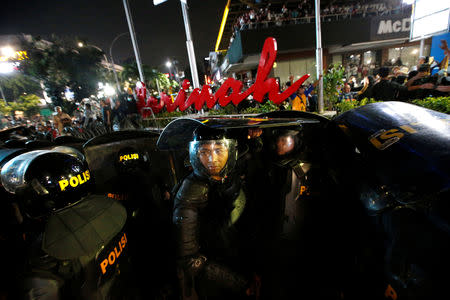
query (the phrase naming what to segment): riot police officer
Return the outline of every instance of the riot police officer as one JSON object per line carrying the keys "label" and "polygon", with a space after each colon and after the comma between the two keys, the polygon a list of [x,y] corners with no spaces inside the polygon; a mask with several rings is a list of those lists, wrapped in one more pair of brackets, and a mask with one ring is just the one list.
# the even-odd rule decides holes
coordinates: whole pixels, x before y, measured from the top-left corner
{"label": "riot police officer", "polygon": [[326,253],[333,226],[329,226],[333,221],[329,216],[333,211],[327,201],[331,199],[324,188],[331,191],[332,187],[324,182],[326,178],[321,165],[312,152],[320,150],[312,148],[302,126],[266,127],[262,136],[262,145],[260,153],[253,153],[252,165],[247,176],[254,186],[252,198],[256,206],[256,223],[260,224],[257,241],[261,250],[259,257],[263,281],[261,293],[263,299],[282,299],[323,297],[330,298],[338,294],[325,279],[321,270],[327,268],[327,272],[331,273],[333,268],[331,262],[332,253]]}
{"label": "riot police officer", "polygon": [[16,294],[11,296],[15,299],[105,299],[110,296],[110,292],[120,281],[118,280],[120,271],[124,273],[127,257],[128,240],[124,228],[126,220],[126,211],[118,202],[99,195],[91,194],[93,186],[93,179],[86,163],[73,155],[47,150],[38,150],[25,153],[17,156],[4,165],[1,171],[2,186],[14,197],[19,206],[23,219],[22,224],[24,241],[23,256],[16,259],[26,263],[17,271],[18,279],[13,289]]}
{"label": "riot police officer", "polygon": [[245,209],[245,196],[240,185],[239,177],[233,173],[238,155],[237,150],[237,141],[227,136],[227,131],[200,126],[194,131],[192,140],[189,145],[189,157],[193,172],[184,179],[175,195],[173,217],[176,234],[179,275],[182,285],[183,299],[202,297],[216,297],[235,298],[255,293],[257,282],[249,280],[251,276],[243,267],[243,261],[239,259],[238,230],[239,223]]}

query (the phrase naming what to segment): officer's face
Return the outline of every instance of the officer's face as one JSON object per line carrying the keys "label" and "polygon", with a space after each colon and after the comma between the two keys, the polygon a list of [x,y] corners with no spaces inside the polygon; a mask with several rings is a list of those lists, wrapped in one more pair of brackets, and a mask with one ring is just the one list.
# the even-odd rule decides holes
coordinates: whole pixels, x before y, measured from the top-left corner
{"label": "officer's face", "polygon": [[201,145],[198,151],[199,159],[202,164],[207,170],[209,174],[214,178],[218,176],[226,164],[228,159],[228,150],[225,144],[218,142],[210,142]]}
{"label": "officer's face", "polygon": [[282,137],[278,137],[276,145],[277,145],[277,149],[276,150],[278,155],[284,155],[288,153],[294,149],[294,140],[292,136],[280,136]]}

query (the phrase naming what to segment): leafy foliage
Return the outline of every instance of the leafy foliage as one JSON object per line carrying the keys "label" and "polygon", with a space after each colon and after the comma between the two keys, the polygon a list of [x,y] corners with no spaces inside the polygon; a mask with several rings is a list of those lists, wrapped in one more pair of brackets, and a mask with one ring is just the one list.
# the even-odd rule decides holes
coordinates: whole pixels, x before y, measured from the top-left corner
{"label": "leafy foliage", "polygon": [[413,100],[412,103],[426,108],[445,113],[450,114],[450,96],[446,96],[448,97],[438,97],[434,98],[430,97],[423,99]]}
{"label": "leafy foliage", "polygon": [[230,104],[224,107],[221,107],[217,109],[212,109],[208,111],[208,114],[211,115],[228,115],[237,114],[238,112],[236,106],[232,104]]}
{"label": "leafy foliage", "polygon": [[40,97],[36,95],[32,94],[28,94],[26,95],[22,95],[14,102],[9,102],[7,105],[3,100],[0,104],[0,112],[6,115],[14,111],[23,111],[26,117],[30,118],[35,114],[39,113],[40,109],[39,105],[40,103]]}
{"label": "leafy foliage", "polygon": [[335,103],[336,110],[337,108],[338,113],[341,113],[355,108],[359,106],[360,106],[360,102],[355,99],[348,99],[346,100],[345,100],[336,104]]}
{"label": "leafy foliage", "polygon": [[66,88],[70,88],[74,93],[75,100],[80,101],[97,92],[97,83],[103,79],[105,71],[101,64],[103,53],[95,47],[85,46],[80,48],[75,45],[75,41],[66,41],[53,36],[48,41],[44,41],[39,38],[34,39],[31,42],[23,41],[23,47],[28,53],[29,59],[24,61],[20,67],[23,72],[43,82],[47,95],[51,98],[54,105],[62,106],[65,111],[71,112],[75,105],[63,97]]}
{"label": "leafy foliage", "polygon": [[6,103],[5,102],[3,99],[0,99],[0,113],[3,115],[8,115],[10,114],[12,110],[11,106]]}
{"label": "leafy foliage", "polygon": [[[150,89],[157,90],[158,88],[157,84],[161,90],[167,90],[172,87],[175,88],[179,86],[177,82],[166,77],[166,75],[160,72],[156,69],[145,65],[142,66],[143,75],[146,81],[146,84]],[[136,63],[132,63],[123,65],[123,71],[119,75],[122,81],[131,81],[132,85],[131,88],[134,88],[134,83],[140,80],[139,71]]]}
{"label": "leafy foliage", "polygon": [[241,114],[255,114],[271,112],[272,111],[277,110],[280,108],[278,106],[274,104],[270,101],[268,101],[263,104],[257,105],[258,106],[248,108],[241,111]]}
{"label": "leafy foliage", "polygon": [[331,110],[334,105],[339,102],[339,95],[337,90],[337,86],[343,85],[343,81],[345,69],[342,65],[335,64],[331,64],[328,69],[324,75],[323,79],[324,101],[325,107]]}
{"label": "leafy foliage", "polygon": [[349,100],[345,100],[336,104],[335,105],[336,108],[338,113],[342,113],[349,110],[353,109],[357,107],[372,103],[379,102],[372,98],[364,98],[359,101],[355,99]]}
{"label": "leafy foliage", "polygon": [[[435,97],[437,98],[429,97],[421,99],[412,100],[412,103],[419,106],[441,112],[449,114],[450,112],[450,96],[445,97]],[[338,113],[342,113],[351,109],[357,108],[357,107],[372,103],[379,102],[372,98],[368,99],[369,98],[365,98],[360,101],[354,100],[349,100],[338,103],[336,105]]]}
{"label": "leafy foliage", "polygon": [[25,93],[34,94],[38,94],[38,95],[42,93],[42,89],[38,81],[31,77],[18,72],[6,75],[0,75],[0,83],[5,94],[6,99],[9,101],[13,101],[17,99]]}

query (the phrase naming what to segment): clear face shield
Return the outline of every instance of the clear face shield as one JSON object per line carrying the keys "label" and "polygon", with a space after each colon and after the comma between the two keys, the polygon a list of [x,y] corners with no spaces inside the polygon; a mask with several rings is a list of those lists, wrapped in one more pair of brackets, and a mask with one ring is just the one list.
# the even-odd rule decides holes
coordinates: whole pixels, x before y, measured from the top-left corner
{"label": "clear face shield", "polygon": [[189,147],[190,161],[192,166],[197,174],[219,180],[225,177],[233,168],[236,162],[237,157],[236,144],[237,144],[236,140],[230,139],[222,139],[218,140],[209,140],[191,141]]}
{"label": "clear face shield", "polygon": [[288,162],[292,160],[298,159],[301,151],[302,142],[301,138],[301,134],[299,130],[285,129],[277,129],[269,133],[267,137],[268,139],[271,156],[274,161],[278,163],[283,164]]}
{"label": "clear face shield", "polygon": [[293,136],[287,135],[285,136],[281,136],[277,138],[276,143],[276,151],[277,155],[281,156],[284,155],[291,153],[294,150],[295,146],[295,141]]}

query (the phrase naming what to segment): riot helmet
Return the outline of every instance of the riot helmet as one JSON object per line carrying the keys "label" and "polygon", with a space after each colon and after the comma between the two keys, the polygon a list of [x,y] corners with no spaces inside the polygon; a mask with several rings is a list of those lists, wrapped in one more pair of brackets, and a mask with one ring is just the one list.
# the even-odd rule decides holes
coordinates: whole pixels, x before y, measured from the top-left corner
{"label": "riot helmet", "polygon": [[19,155],[4,165],[1,171],[1,181],[6,190],[18,197],[18,202],[23,213],[32,218],[38,218],[76,203],[93,190],[93,180],[86,163],[74,156],[59,152],[48,150],[36,150]]}
{"label": "riot helmet", "polygon": [[276,128],[269,130],[266,137],[268,141],[269,149],[270,156],[274,162],[283,165],[288,163],[292,161],[300,159],[300,155],[302,151],[302,133],[301,128],[297,127]]}
{"label": "riot helmet", "polygon": [[117,155],[116,160],[116,166],[120,174],[126,174],[130,175],[135,174],[140,171],[144,171],[148,169],[149,163],[149,158],[147,153],[144,153],[132,147],[125,147],[120,149]]}
{"label": "riot helmet", "polygon": [[67,146],[57,146],[51,149],[54,151],[55,151],[63,153],[68,154],[79,159],[79,160],[84,161],[86,160],[84,154],[75,148]]}
{"label": "riot helmet", "polygon": [[237,141],[234,139],[228,138],[225,130],[211,128],[204,126],[199,126],[194,132],[192,140],[189,145],[189,158],[195,174],[201,177],[220,181],[227,177],[227,176],[233,169],[236,163],[237,157]]}

